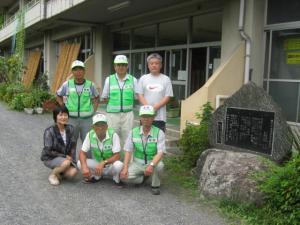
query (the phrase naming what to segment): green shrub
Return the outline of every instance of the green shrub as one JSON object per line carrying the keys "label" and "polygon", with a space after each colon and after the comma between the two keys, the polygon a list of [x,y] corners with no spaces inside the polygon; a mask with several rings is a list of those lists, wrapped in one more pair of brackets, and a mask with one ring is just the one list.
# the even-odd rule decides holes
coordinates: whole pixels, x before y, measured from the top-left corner
{"label": "green shrub", "polygon": [[275,213],[282,216],[286,224],[300,224],[300,157],[298,153],[294,158],[282,166],[272,165],[268,171],[262,173],[261,175],[264,179],[259,187],[262,192],[266,194],[265,201],[265,208],[271,213]]}
{"label": "green shrub", "polygon": [[35,101],[33,95],[28,93],[28,94],[23,97],[23,104],[25,108],[33,108],[35,103]]}
{"label": "green shrub", "polygon": [[16,95],[20,93],[21,93],[25,92],[25,88],[23,84],[19,82],[15,83],[13,83],[8,85],[6,89],[6,93],[4,97],[3,98],[4,101],[8,103],[10,103],[10,102],[14,97]]}
{"label": "green shrub", "polygon": [[41,107],[44,101],[52,97],[51,96],[47,91],[46,91],[38,89],[34,89],[31,91],[33,98],[34,96],[34,106],[39,107]]}
{"label": "green shrub", "polygon": [[179,144],[180,148],[183,152],[182,159],[190,168],[196,166],[197,161],[201,153],[205,150],[209,148],[208,129],[208,123],[211,117],[212,113],[212,108],[209,103],[206,103],[202,108],[202,114],[198,113],[196,114],[197,118],[201,119],[201,121],[200,125],[187,125],[186,129],[184,130],[181,138]]}
{"label": "green shrub", "polygon": [[6,94],[7,84],[5,83],[0,83],[0,100],[4,100],[3,99]]}
{"label": "green shrub", "polygon": [[18,93],[20,94],[15,95],[11,102],[9,103],[9,107],[14,110],[21,111],[24,109],[24,105],[23,103],[24,95],[26,94],[22,93]]}

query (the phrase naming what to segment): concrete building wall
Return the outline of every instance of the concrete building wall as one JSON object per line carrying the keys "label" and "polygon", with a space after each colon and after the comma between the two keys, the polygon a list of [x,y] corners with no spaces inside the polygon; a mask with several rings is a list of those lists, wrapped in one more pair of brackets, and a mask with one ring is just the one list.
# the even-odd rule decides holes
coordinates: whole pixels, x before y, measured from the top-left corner
{"label": "concrete building wall", "polygon": [[101,88],[101,90],[102,90],[106,76],[110,74],[111,70],[112,58],[111,54],[112,50],[112,43],[111,34],[106,26],[98,26],[93,30],[94,36],[94,43],[95,65],[95,70],[94,68],[95,76],[95,81],[97,88]]}
{"label": "concrete building wall", "polygon": [[251,18],[247,19],[246,22],[247,27],[251,28],[251,32],[249,32],[252,42],[251,55],[250,66],[252,69],[251,80],[257,84],[257,85],[262,87],[263,85],[264,62],[264,17],[265,5],[265,1],[259,0],[251,0],[247,6],[246,16],[251,14]]}
{"label": "concrete building wall", "polygon": [[238,31],[239,9],[240,5],[240,1],[238,0],[228,0],[224,5],[223,15],[222,26],[221,50],[221,64],[225,62],[232,54],[241,41],[242,39]]}
{"label": "concrete building wall", "polygon": [[44,33],[44,71],[48,76],[49,85],[51,88],[51,84],[52,85],[55,73],[57,61],[56,56],[56,45],[54,41],[52,39],[52,33],[49,31]]}
{"label": "concrete building wall", "polygon": [[[263,82],[263,74],[264,56],[263,52],[264,46],[263,31],[264,23],[264,19],[265,1],[259,0],[246,0],[245,5],[244,30],[249,36],[251,40],[251,56],[250,60],[251,78],[257,85],[262,86]],[[242,39],[240,33],[238,29],[239,17],[240,4],[240,0],[230,0],[225,3],[223,14],[222,33],[222,39],[221,44],[222,48],[221,53],[221,63],[225,62],[231,55],[235,49]]]}

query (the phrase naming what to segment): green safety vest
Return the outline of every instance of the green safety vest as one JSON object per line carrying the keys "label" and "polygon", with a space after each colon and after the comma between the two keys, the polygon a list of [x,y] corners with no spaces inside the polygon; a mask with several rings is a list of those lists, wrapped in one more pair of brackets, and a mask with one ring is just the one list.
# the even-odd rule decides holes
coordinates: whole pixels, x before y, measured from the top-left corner
{"label": "green safety vest", "polygon": [[93,128],[89,133],[88,133],[90,141],[91,151],[93,159],[94,159],[99,162],[100,162],[109,158],[113,156],[113,150],[112,152],[113,142],[113,137],[114,131],[112,128],[108,128],[108,134],[109,138],[104,141],[102,149],[100,149],[99,141],[95,132]]}
{"label": "green safety vest", "polygon": [[74,79],[72,79],[68,81],[68,92],[66,106],[67,107],[69,111],[69,115],[72,117],[77,117],[84,118],[91,117],[93,114],[93,107],[90,95],[90,89],[92,85],[92,82],[88,80],[85,80],[83,88],[81,93],[79,94],[77,93]]}
{"label": "green safety vest", "polygon": [[152,125],[151,129],[150,134],[147,139],[147,143],[143,143],[142,136],[142,134],[140,134],[140,127],[137,127],[132,130],[132,140],[134,147],[134,157],[138,159],[144,160],[145,164],[149,164],[147,163],[152,160],[157,153],[157,147],[158,137],[160,130],[160,129]]}
{"label": "green safety vest", "polygon": [[124,112],[128,112],[132,111],[134,104],[134,80],[133,76],[128,74],[128,79],[125,80],[124,83],[123,87],[120,87],[117,78],[117,74],[113,74],[109,76],[109,99],[107,105],[107,112],[111,113]]}

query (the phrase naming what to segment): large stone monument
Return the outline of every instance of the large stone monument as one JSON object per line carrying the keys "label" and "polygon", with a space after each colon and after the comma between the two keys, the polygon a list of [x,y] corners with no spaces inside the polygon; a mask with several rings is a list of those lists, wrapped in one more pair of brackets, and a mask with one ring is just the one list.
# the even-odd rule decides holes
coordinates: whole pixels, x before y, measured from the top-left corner
{"label": "large stone monument", "polygon": [[209,138],[211,146],[215,148],[221,149],[256,153],[267,157],[277,162],[280,162],[291,155],[292,138],[292,134],[283,114],[280,108],[268,94],[261,88],[250,82],[244,86],[224,102],[223,106],[219,107],[213,114],[209,131]]}
{"label": "large stone monument", "polygon": [[254,173],[266,169],[268,164],[263,160],[261,156],[272,160],[279,163],[290,156],[292,144],[292,135],[281,110],[274,101],[263,89],[258,87],[253,83],[248,83],[229,98],[225,100],[224,104],[213,113],[209,129],[209,138],[212,149],[209,149],[202,153],[197,163],[196,172],[199,178],[199,188],[202,195],[206,197],[221,198],[228,198],[237,201],[251,202],[259,204],[263,194],[258,190],[256,182],[250,175]]}

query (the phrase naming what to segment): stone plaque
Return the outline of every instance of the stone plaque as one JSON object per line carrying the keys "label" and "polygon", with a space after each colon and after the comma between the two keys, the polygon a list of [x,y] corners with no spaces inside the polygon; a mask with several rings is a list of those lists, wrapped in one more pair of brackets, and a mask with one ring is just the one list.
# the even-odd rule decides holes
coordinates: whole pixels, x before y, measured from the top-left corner
{"label": "stone plaque", "polygon": [[247,149],[266,154],[271,155],[273,140],[274,119],[275,113],[271,112],[252,110],[247,109],[237,108],[228,107],[226,111],[226,116],[225,139],[225,144]]}
{"label": "stone plaque", "polygon": [[225,100],[223,105],[216,109],[212,116],[209,126],[209,140],[212,148],[235,151],[239,152],[244,151],[259,154],[280,163],[286,160],[291,154],[293,139],[292,134],[280,107],[274,101],[262,88],[258,87],[253,83],[249,82],[241,87],[241,88],[230,97]]}

